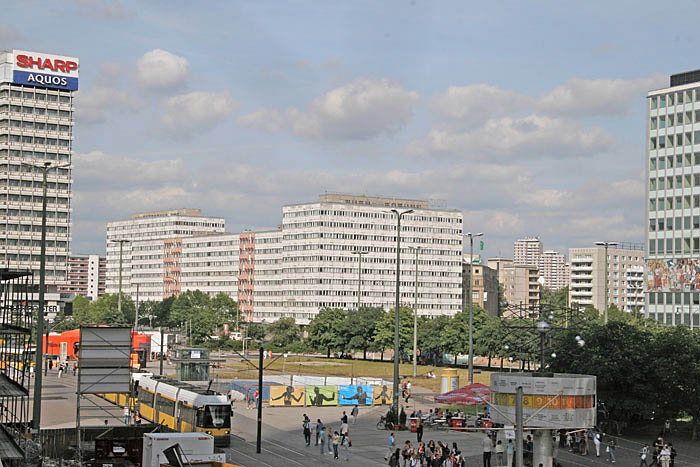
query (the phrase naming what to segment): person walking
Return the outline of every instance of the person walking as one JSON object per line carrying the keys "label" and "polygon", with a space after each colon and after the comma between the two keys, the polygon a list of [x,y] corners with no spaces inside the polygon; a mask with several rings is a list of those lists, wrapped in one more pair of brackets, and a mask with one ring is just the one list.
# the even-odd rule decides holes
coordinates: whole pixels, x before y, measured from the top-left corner
{"label": "person walking", "polygon": [[310,446],[311,438],[311,431],[310,420],[306,414],[303,414],[304,417],[302,425],[304,438],[307,446]]}
{"label": "person walking", "polygon": [[669,449],[668,445],[664,445],[660,452],[659,457],[661,463],[661,467],[670,467],[671,453],[670,449]]}
{"label": "person walking", "polygon": [[674,467],[675,463],[675,458],[677,454],[677,453],[671,442],[668,443],[668,448],[670,452],[670,462],[669,467]]}
{"label": "person walking", "polygon": [[649,450],[649,445],[645,444],[642,448],[640,452],[640,467],[648,467],[647,461]]}
{"label": "person walking", "polygon": [[320,442],[320,454],[324,456],[325,450],[326,434],[325,427],[321,424],[320,430],[320,434],[319,438]]}
{"label": "person walking", "polygon": [[317,422],[315,426],[316,435],[316,439],[315,443],[316,447],[319,443],[319,440],[321,432],[321,430],[323,426],[323,424],[320,419],[317,419]]}
{"label": "person walking", "polygon": [[400,451],[397,447],[394,452],[389,456],[389,460],[388,463],[389,467],[399,467],[400,465]]}
{"label": "person walking", "polygon": [[58,369],[58,378],[61,378],[64,371],[64,365],[61,363]]}
{"label": "person walking", "polygon": [[496,444],[495,449],[497,464],[500,467],[504,465],[504,447],[501,440],[498,440]]}
{"label": "person walking", "polygon": [[351,412],[351,414],[353,417],[353,425],[356,424],[357,418],[359,414],[359,407],[356,403]]}
{"label": "person walking", "polygon": [[346,437],[344,441],[344,449],[346,462],[349,462],[350,458],[350,447],[352,447],[352,445],[351,441],[349,437]]}
{"label": "person walking", "polygon": [[616,463],[615,453],[616,443],[615,439],[611,437],[607,444],[607,446],[606,450],[608,454],[608,458],[607,460],[612,463]]}
{"label": "person walking", "polygon": [[422,442],[423,432],[424,428],[423,427],[422,419],[418,418],[416,422],[417,426],[416,428],[417,442],[420,444]]}
{"label": "person walking", "polygon": [[395,440],[394,433],[392,432],[389,437],[388,442],[388,451],[383,460],[387,460],[391,458],[393,453],[395,449]]}
{"label": "person walking", "polygon": [[596,430],[593,436],[593,439],[597,457],[600,457],[600,453],[601,437],[599,432],[597,431]]}
{"label": "person walking", "polygon": [[348,421],[348,417],[345,410],[344,412],[343,410],[343,415],[341,417],[341,423],[347,423]]}
{"label": "person walking", "polygon": [[334,459],[338,459],[338,449],[340,441],[340,436],[337,430],[333,434],[332,440],[333,448]]}
{"label": "person walking", "polygon": [[483,453],[483,467],[491,467],[492,440],[488,434],[485,434],[482,441]]}
{"label": "person walking", "polygon": [[349,428],[347,423],[341,423],[340,430],[341,440],[341,444],[342,444],[349,433]]}
{"label": "person walking", "polygon": [[508,439],[508,444],[506,447],[507,467],[511,467],[513,465],[514,451],[513,439]]}

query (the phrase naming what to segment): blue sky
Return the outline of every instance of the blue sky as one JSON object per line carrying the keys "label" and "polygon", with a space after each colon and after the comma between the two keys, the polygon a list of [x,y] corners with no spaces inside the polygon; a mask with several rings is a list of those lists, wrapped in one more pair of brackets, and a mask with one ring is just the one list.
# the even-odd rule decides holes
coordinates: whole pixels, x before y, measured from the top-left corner
{"label": "blue sky", "polygon": [[0,49],[22,49],[77,56],[81,59],[80,92],[76,119],[73,252],[104,251],[104,224],[142,210],[200,206],[207,214],[225,216],[230,231],[278,225],[282,204],[314,200],[324,190],[430,199],[465,212],[465,229],[486,233],[486,254],[511,254],[513,239],[539,234],[547,248],[563,250],[600,240],[643,241],[644,232],[644,168],[645,92],[667,85],[669,74],[699,68],[698,6],[692,2],[674,2],[672,11],[662,2],[431,2],[422,0],[385,2],[205,2],[75,1],[14,2],[4,6],[4,19],[0,19]]}

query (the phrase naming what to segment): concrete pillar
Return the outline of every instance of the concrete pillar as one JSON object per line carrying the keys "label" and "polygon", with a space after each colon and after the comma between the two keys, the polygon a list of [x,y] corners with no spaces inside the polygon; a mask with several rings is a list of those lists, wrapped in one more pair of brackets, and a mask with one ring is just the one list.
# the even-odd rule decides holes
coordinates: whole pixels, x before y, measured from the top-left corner
{"label": "concrete pillar", "polygon": [[533,467],[553,467],[553,444],[552,437],[553,435],[552,430],[533,430]]}

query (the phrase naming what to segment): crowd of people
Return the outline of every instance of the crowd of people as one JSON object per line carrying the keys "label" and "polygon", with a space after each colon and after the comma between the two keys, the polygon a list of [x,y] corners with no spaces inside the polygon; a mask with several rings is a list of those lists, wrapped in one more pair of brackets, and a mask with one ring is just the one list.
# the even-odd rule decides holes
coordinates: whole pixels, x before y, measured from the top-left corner
{"label": "crowd of people", "polygon": [[[318,446],[320,455],[332,454],[334,459],[339,459],[340,451],[342,449],[346,461],[350,461],[350,449],[352,446],[352,442],[350,438],[350,432],[347,412],[343,411],[338,429],[334,430],[331,424],[325,425],[319,417],[314,425],[306,414],[303,414],[302,428],[305,442],[307,447],[311,446],[312,430],[315,430],[315,446]],[[359,413],[359,408],[356,404],[351,411],[353,418],[353,425],[356,421]]]}

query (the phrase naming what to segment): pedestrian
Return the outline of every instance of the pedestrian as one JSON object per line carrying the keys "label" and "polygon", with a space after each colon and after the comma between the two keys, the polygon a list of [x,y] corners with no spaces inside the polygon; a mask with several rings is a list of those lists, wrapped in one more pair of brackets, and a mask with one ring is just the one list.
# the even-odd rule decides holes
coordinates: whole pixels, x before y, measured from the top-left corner
{"label": "pedestrian", "polygon": [[134,420],[136,425],[141,425],[142,421],[141,419],[140,412],[138,411],[136,411],[134,416]]}
{"label": "pedestrian", "polygon": [[488,434],[485,434],[482,441],[483,453],[483,467],[491,467],[492,440]]}
{"label": "pedestrian", "polygon": [[616,443],[615,439],[611,437],[607,444],[607,446],[606,450],[608,454],[608,460],[612,463],[616,463],[615,453]]}
{"label": "pedestrian", "polygon": [[660,452],[659,458],[661,463],[661,467],[670,467],[671,452],[668,446],[669,445],[664,445]]}
{"label": "pedestrian", "polygon": [[311,433],[310,420],[306,414],[303,414],[304,419],[302,425],[304,438],[307,446],[310,446],[311,437]]}
{"label": "pedestrian", "polygon": [[508,439],[508,444],[506,447],[507,467],[511,467],[513,465],[514,451],[513,439]]}
{"label": "pedestrian", "polygon": [[337,430],[333,434],[332,442],[333,446],[333,449],[334,459],[338,459],[338,449],[340,440],[340,436]]}
{"label": "pedestrian", "polygon": [[420,443],[422,442],[423,433],[423,429],[424,430],[422,421],[419,417],[416,422],[417,425],[416,430],[417,438],[417,442]]}
{"label": "pedestrian", "polygon": [[670,462],[669,467],[674,467],[675,463],[675,458],[677,454],[677,453],[671,442],[668,443],[668,448],[670,452]]}
{"label": "pedestrian", "polygon": [[386,460],[388,460],[392,455],[395,449],[395,440],[394,433],[392,432],[389,437],[388,442],[388,451],[384,458]]}
{"label": "pedestrian", "polygon": [[400,451],[397,447],[395,450],[389,457],[388,465],[391,467],[399,467],[400,463]]}
{"label": "pedestrian", "polygon": [[640,452],[640,467],[648,467],[647,460],[649,449],[649,445],[645,444],[642,448]]}
{"label": "pedestrian", "polygon": [[596,431],[593,438],[594,443],[597,457],[600,457],[600,451],[601,439],[600,432]]}
{"label": "pedestrian", "polygon": [[352,447],[352,443],[349,437],[346,437],[344,441],[344,445],[345,457],[346,461],[349,461],[350,457],[350,448]]}
{"label": "pedestrian", "polygon": [[72,366],[73,377],[74,376],[76,376],[77,372],[77,363],[74,362]]}
{"label": "pedestrian", "polygon": [[125,406],[123,410],[124,420],[125,425],[129,425],[130,423],[130,412],[128,406]]}
{"label": "pedestrian", "polygon": [[254,398],[255,404],[254,408],[258,409],[260,402],[260,391],[256,388],[254,392]]}
{"label": "pedestrian", "polygon": [[61,363],[58,369],[58,378],[61,378],[64,371],[64,365],[62,364]]}
{"label": "pedestrian", "polygon": [[320,438],[320,454],[324,456],[325,450],[326,434],[325,427],[321,424],[319,440]]}
{"label": "pedestrian", "polygon": [[359,407],[356,403],[351,412],[351,414],[353,417],[353,425],[356,424],[357,419],[359,412]]}
{"label": "pedestrian", "polygon": [[504,465],[504,447],[501,440],[498,440],[495,447],[496,456],[497,460],[497,464],[499,467]]}
{"label": "pedestrian", "polygon": [[108,419],[105,419],[104,422],[104,426],[107,427],[108,425]]}
{"label": "pedestrian", "polygon": [[316,432],[316,441],[315,443],[316,447],[319,443],[319,440],[321,432],[321,430],[323,426],[323,424],[320,419],[317,419],[317,422],[315,426]]}
{"label": "pedestrian", "polygon": [[332,426],[328,426],[326,429],[327,437],[327,442],[328,452],[331,453],[333,452],[333,442],[332,444],[333,438],[333,431]]}
{"label": "pedestrian", "polygon": [[413,450],[412,446],[411,445],[409,440],[405,441],[404,447],[401,453],[402,457],[402,466],[406,467],[404,466],[410,465],[410,460]]}
{"label": "pedestrian", "polygon": [[406,384],[405,397],[405,403],[408,403],[409,399],[411,396],[411,383],[409,379]]}
{"label": "pedestrian", "polygon": [[347,423],[341,423],[340,430],[341,440],[341,444],[342,444],[349,433],[349,428]]}
{"label": "pedestrian", "polygon": [[345,410],[344,412],[343,410],[343,415],[341,417],[341,423],[347,423],[348,421],[348,417]]}
{"label": "pedestrian", "polygon": [[53,360],[49,359],[48,363],[49,369],[50,370],[52,370],[54,365],[53,362]]}

